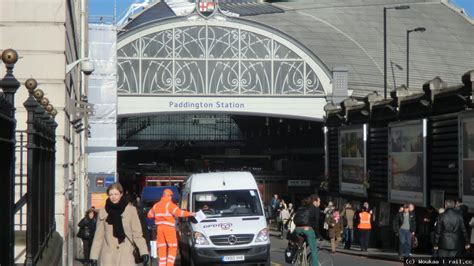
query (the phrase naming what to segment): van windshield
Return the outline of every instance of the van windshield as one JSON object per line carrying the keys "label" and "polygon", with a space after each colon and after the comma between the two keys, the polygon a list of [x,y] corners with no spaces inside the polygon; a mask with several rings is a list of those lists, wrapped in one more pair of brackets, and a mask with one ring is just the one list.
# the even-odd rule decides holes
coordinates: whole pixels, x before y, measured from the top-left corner
{"label": "van windshield", "polygon": [[257,190],[235,190],[231,191],[214,191],[193,193],[193,206],[195,212],[202,210],[206,215],[206,217],[222,217],[245,216],[257,216],[262,215],[262,210]]}

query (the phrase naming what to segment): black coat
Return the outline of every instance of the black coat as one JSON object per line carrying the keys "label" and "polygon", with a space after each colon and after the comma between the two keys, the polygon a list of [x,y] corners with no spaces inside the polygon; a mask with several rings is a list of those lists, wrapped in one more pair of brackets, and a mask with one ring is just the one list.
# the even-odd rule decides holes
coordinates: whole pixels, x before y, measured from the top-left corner
{"label": "black coat", "polygon": [[[401,229],[399,228],[403,225],[404,213],[405,212],[399,212],[395,217],[393,224],[393,228],[396,233]],[[414,213],[413,212],[409,212],[409,219],[410,231],[412,232],[416,232],[416,218]]]}
{"label": "black coat", "polygon": [[89,239],[93,239],[95,233],[97,220],[94,218],[95,219],[90,219],[87,217],[85,217],[79,222],[78,226],[81,228],[87,228],[88,231],[89,229],[90,235]]}
{"label": "black coat", "polygon": [[312,204],[310,204],[309,208],[310,216],[311,226],[318,236],[320,235],[319,230],[320,211],[319,207],[317,207]]}
{"label": "black coat", "polygon": [[448,250],[457,250],[461,249],[464,245],[469,243],[467,232],[464,224],[462,216],[458,212],[451,208],[448,208],[444,213],[440,214],[438,218],[437,223],[435,230],[435,234],[434,245],[439,247],[439,249]]}

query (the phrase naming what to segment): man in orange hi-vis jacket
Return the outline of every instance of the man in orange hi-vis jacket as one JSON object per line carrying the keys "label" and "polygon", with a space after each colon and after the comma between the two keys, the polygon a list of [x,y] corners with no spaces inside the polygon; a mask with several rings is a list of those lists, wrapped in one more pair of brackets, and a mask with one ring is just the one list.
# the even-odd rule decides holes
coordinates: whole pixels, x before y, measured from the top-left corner
{"label": "man in orange hi-vis jacket", "polygon": [[161,200],[155,204],[150,210],[147,215],[150,219],[154,218],[157,226],[157,243],[159,259],[159,266],[173,266],[177,252],[177,241],[175,225],[175,217],[184,217],[195,216],[195,213],[182,210],[172,202],[172,198],[173,192],[169,189],[165,189],[162,196]]}

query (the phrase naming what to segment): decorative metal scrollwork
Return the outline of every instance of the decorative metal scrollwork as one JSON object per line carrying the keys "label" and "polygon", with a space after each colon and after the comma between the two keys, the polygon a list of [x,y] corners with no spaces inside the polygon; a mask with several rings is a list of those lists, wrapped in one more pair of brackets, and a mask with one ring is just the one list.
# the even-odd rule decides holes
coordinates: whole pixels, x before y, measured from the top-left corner
{"label": "decorative metal scrollwork", "polygon": [[294,51],[272,38],[238,28],[201,25],[188,26],[165,29],[139,38],[125,45],[118,50],[118,92],[122,94],[168,94],[191,95],[293,95],[324,96],[324,91],[316,73],[305,60]]}

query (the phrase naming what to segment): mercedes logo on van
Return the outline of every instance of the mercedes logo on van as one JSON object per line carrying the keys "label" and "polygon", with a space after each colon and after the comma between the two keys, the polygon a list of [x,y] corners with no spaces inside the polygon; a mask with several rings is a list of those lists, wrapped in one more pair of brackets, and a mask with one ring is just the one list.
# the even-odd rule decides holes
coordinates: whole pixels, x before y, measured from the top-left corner
{"label": "mercedes logo on van", "polygon": [[230,235],[228,238],[228,243],[231,245],[233,245],[237,243],[237,237],[234,235]]}

